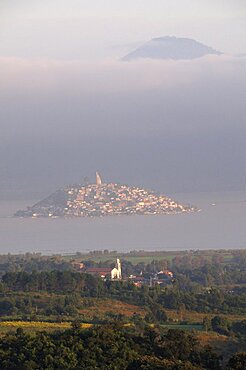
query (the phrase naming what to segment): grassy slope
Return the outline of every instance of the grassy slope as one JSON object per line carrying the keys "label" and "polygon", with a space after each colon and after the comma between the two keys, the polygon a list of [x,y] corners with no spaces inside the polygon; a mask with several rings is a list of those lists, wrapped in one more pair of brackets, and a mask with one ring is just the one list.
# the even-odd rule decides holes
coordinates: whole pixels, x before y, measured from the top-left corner
{"label": "grassy slope", "polygon": [[143,317],[145,316],[146,312],[144,308],[130,304],[117,300],[110,299],[105,299],[91,298],[86,300],[91,304],[88,307],[84,307],[79,310],[79,313],[85,316],[87,318],[92,320],[93,316],[103,317],[108,313],[121,314],[130,317],[134,314],[138,314]]}

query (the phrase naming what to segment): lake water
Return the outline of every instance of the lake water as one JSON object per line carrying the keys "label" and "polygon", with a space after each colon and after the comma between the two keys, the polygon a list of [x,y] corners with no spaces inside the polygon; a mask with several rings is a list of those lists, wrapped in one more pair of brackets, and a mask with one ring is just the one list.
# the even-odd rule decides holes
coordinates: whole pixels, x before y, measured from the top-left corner
{"label": "lake water", "polygon": [[84,252],[97,249],[105,249],[122,251],[139,250],[174,250],[197,249],[229,249],[246,248],[246,192],[219,193],[173,194],[173,198],[185,204],[191,204],[201,208],[201,212],[187,214],[154,216],[123,216],[99,218],[59,219],[32,219],[12,218],[11,216],[17,209],[24,209],[28,205],[32,205],[36,201],[8,202],[0,201],[0,253],[40,252],[44,254],[61,253],[72,253],[78,251]]}

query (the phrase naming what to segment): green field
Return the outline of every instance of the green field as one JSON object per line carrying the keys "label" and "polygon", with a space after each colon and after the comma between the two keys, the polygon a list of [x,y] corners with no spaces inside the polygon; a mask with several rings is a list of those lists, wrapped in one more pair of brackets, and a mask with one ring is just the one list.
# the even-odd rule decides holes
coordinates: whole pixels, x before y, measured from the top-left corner
{"label": "green field", "polygon": [[104,253],[101,251],[97,251],[94,253],[71,255],[66,255],[61,257],[68,262],[72,260],[83,261],[88,261],[90,260],[96,262],[96,263],[109,261],[110,262],[115,262],[115,258],[119,258],[123,261],[128,261],[135,265],[139,263],[150,263],[154,260],[167,260],[171,262],[176,256],[182,257],[187,256],[198,257],[196,258],[202,257],[207,260],[211,261],[213,255],[222,256],[224,261],[221,263],[229,263],[232,261],[233,255],[230,250],[217,251],[211,250],[206,250],[204,251],[152,251],[154,252],[146,251],[135,251],[127,253],[114,252]]}
{"label": "green field", "polygon": [[99,262],[103,262],[110,261],[115,262],[115,258],[119,258],[123,261],[128,261],[135,265],[142,262],[145,263],[149,263],[153,261],[154,260],[161,260],[165,259],[170,261],[177,255],[175,252],[165,253],[167,252],[161,253],[157,253],[153,252],[153,254],[147,252],[144,254],[124,254],[120,253],[112,254],[113,253],[107,254],[94,254],[82,255],[81,257],[75,256],[66,256],[64,257],[67,261],[76,259],[77,260],[81,260],[86,261],[90,260],[98,263]]}

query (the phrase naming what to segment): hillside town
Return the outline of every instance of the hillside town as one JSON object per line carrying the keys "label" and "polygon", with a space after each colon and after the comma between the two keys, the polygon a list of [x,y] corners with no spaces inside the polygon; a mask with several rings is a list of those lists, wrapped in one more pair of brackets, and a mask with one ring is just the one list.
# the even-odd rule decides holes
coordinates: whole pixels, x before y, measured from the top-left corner
{"label": "hillside town", "polygon": [[138,187],[131,187],[114,183],[103,183],[100,175],[96,172],[96,183],[82,186],[80,185],[74,185],[58,191],[42,201],[24,211],[18,211],[14,216],[21,217],[87,217],[121,215],[153,215],[183,213],[197,210],[193,207],[189,207],[178,203],[166,196]]}

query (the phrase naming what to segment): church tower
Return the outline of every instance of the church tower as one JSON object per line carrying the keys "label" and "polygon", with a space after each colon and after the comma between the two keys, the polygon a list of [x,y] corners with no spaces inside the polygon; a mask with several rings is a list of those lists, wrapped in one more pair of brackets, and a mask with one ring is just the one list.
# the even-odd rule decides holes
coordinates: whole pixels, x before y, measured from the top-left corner
{"label": "church tower", "polygon": [[102,184],[102,180],[101,177],[97,171],[96,174],[96,185],[101,185]]}
{"label": "church tower", "polygon": [[121,264],[119,259],[117,258],[115,267],[111,270],[111,280],[120,280],[122,279],[121,270]]}
{"label": "church tower", "polygon": [[116,268],[118,272],[117,277],[120,281],[122,277],[121,274],[121,263],[118,257],[116,263]]}

